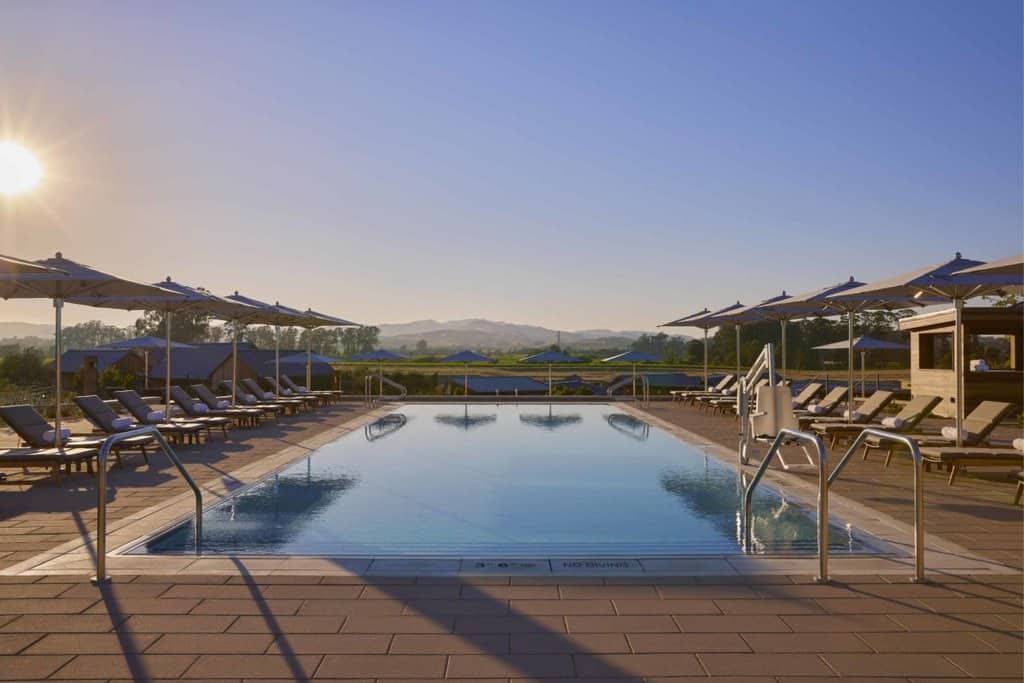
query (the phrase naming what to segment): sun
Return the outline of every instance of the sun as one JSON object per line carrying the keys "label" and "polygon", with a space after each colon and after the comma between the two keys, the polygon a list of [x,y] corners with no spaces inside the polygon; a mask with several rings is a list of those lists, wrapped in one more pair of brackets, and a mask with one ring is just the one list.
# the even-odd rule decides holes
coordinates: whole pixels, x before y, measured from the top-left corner
{"label": "sun", "polygon": [[35,188],[41,180],[43,175],[43,169],[40,163],[33,153],[21,145],[13,141],[0,141],[0,195],[11,197],[28,192]]}

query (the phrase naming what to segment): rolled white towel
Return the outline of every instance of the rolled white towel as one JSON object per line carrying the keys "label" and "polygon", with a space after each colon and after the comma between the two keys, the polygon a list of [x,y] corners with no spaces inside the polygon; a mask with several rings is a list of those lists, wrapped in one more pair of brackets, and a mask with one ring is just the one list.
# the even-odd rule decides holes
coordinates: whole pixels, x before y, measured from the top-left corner
{"label": "rolled white towel", "polygon": [[263,392],[262,395],[263,400],[273,400],[275,397],[273,393],[269,392]]}
{"label": "rolled white towel", "polygon": [[132,426],[132,422],[131,418],[125,417],[121,417],[111,420],[111,426],[114,431],[123,431],[128,429]]}
{"label": "rolled white towel", "polygon": [[146,419],[147,424],[154,424],[163,422],[165,419],[165,413],[160,411],[152,411],[147,414]]}
{"label": "rolled white towel", "polygon": [[[941,428],[940,432],[943,437],[951,441],[955,441],[957,437],[957,431],[955,426],[947,426]],[[971,434],[966,430],[962,430],[961,435],[963,441],[967,441]]]}
{"label": "rolled white towel", "polygon": [[[50,429],[43,432],[42,437],[43,443],[54,445],[56,435],[55,430]],[[68,441],[71,433],[69,429],[62,429],[60,431],[60,444],[62,445]]]}
{"label": "rolled white towel", "polygon": [[883,426],[895,429],[901,429],[905,424],[904,420],[896,416],[890,416],[882,419],[881,423]]}
{"label": "rolled white towel", "polygon": [[292,396],[293,394],[292,390],[288,389],[283,389],[281,393],[285,396]]}
{"label": "rolled white towel", "polygon": [[814,404],[812,405],[808,406],[807,411],[812,414],[823,414],[826,412],[824,407]]}
{"label": "rolled white towel", "polygon": [[792,407],[795,408],[799,408],[800,406],[800,402],[798,402],[795,398],[793,399],[792,400]]}
{"label": "rolled white towel", "polygon": [[217,409],[225,409],[229,407],[230,406],[230,402],[226,400],[220,400],[215,403],[217,404],[216,405]]}
{"label": "rolled white towel", "polygon": [[210,408],[206,404],[200,403],[194,403],[193,406],[194,411],[201,414],[209,412]]}
{"label": "rolled white towel", "polygon": [[240,396],[247,402],[254,402],[258,399],[254,394],[248,393],[244,393]]}
{"label": "rolled white towel", "polygon": [[1017,438],[1012,441],[1012,447],[1019,451],[1024,452],[1024,438]]}

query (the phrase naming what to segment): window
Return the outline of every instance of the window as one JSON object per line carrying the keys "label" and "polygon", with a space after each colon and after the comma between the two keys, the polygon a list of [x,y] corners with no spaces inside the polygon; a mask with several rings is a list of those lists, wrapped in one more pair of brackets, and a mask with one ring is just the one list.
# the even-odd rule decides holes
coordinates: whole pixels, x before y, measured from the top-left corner
{"label": "window", "polygon": [[1014,369],[1014,361],[1012,352],[1015,340],[1013,335],[984,334],[974,335],[968,335],[966,342],[967,360],[971,361],[983,359],[991,370],[999,370]]}
{"label": "window", "polygon": [[952,333],[939,333],[935,334],[919,334],[919,367],[923,369],[952,369]]}

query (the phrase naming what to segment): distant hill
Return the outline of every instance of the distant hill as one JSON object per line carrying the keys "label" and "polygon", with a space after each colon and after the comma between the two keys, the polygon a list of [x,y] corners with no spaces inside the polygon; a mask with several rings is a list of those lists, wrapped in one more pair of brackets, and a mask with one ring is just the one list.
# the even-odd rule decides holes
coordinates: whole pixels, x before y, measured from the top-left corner
{"label": "distant hill", "polygon": [[44,324],[17,322],[0,322],[0,338],[38,337],[41,338],[52,338],[54,333],[54,328],[52,324]]}
{"label": "distant hill", "polygon": [[[458,349],[467,348],[487,350],[512,350],[541,347],[555,344],[558,339],[558,331],[538,326],[495,321],[474,318],[448,321],[423,320],[397,324],[379,324],[381,345],[388,348],[399,348],[403,346],[413,350],[419,341],[425,341],[430,349]],[[563,346],[581,350],[592,349],[626,348],[645,332],[629,330],[594,329],[577,331],[561,331],[561,342]]]}

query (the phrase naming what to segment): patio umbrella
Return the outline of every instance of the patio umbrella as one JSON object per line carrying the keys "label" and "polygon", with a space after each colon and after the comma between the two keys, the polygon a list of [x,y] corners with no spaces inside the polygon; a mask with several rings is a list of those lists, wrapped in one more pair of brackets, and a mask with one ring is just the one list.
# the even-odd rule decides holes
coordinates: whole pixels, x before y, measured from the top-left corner
{"label": "patio umbrella", "polygon": [[[113,342],[107,344],[101,348],[114,349],[128,349],[142,352],[144,356],[144,387],[148,389],[149,361],[149,355],[150,351],[155,350],[165,349],[167,346],[164,340],[154,336],[146,336]],[[197,348],[192,345],[172,341],[169,348],[176,349],[192,349]]]}
{"label": "patio umbrella", "polygon": [[456,363],[460,362],[464,364],[464,388],[465,394],[468,398],[469,393],[468,374],[468,367],[469,363],[495,363],[496,360],[469,350],[464,350],[445,357],[439,360],[440,363]]}
{"label": "patio umbrella", "polygon": [[735,303],[702,316],[690,317],[686,323],[674,326],[701,327],[710,328],[717,327],[735,322],[736,346],[736,373],[740,375],[741,365],[741,321],[733,321],[729,315],[745,307],[738,301]]}
{"label": "patio umbrella", "polygon": [[[910,348],[908,344],[886,341],[864,336],[853,339],[853,350],[861,353],[861,397],[865,397],[866,352],[874,350],[906,350]],[[817,346],[812,349],[825,351],[834,350],[846,350],[849,345],[849,339]]]}
{"label": "patio umbrella", "polygon": [[1024,278],[1024,253],[980,265],[967,268],[956,272],[956,276],[973,275],[998,276],[1015,276],[1018,278]]}
{"label": "patio umbrella", "polygon": [[784,291],[779,295],[768,298],[757,304],[732,311],[728,316],[735,322],[753,322],[763,320],[774,320],[780,322],[780,353],[782,376],[785,377],[787,370],[787,338],[786,334],[788,321],[801,316],[802,312],[798,310],[788,309],[778,309],[773,306],[788,299],[793,298]]}
{"label": "patio umbrella", "polygon": [[86,296],[99,298],[141,295],[171,295],[158,287],[138,283],[115,276],[65,258],[58,252],[54,257],[33,262],[34,268],[19,260],[5,257],[0,269],[0,298],[44,298],[52,300],[55,311],[55,444],[60,445],[62,377],[61,361],[62,349],[61,313],[65,300],[73,297]]}
{"label": "patio umbrella", "polygon": [[91,296],[70,299],[75,303],[101,307],[129,310],[139,310],[156,311],[164,314],[165,336],[164,342],[165,356],[165,380],[164,395],[166,416],[171,416],[172,355],[172,322],[174,313],[186,311],[220,317],[234,316],[241,312],[252,311],[251,307],[219,297],[204,289],[189,286],[174,281],[169,277],[153,286],[163,293],[152,295],[132,295],[106,298]]}
{"label": "patio umbrella", "polygon": [[460,428],[466,431],[476,427],[494,423],[497,419],[497,414],[483,414],[470,416],[468,412],[468,404],[464,404],[464,413],[461,415],[452,415],[446,414],[436,415],[434,419],[437,423]]}
{"label": "patio umbrella", "polygon": [[552,364],[557,363],[579,363],[584,362],[580,359],[576,358],[555,350],[549,350],[520,359],[521,363],[546,363],[548,367],[548,397],[552,396],[552,388],[553,384],[552,377]]}
{"label": "patio umbrella", "polygon": [[311,390],[313,356],[319,354],[313,354],[312,349],[312,330],[319,327],[357,327],[362,326],[357,323],[329,315],[316,312],[311,309],[302,312],[306,315],[305,322],[301,325],[307,332],[306,387]]}
{"label": "patio umbrella", "polygon": [[704,364],[704,388],[706,392],[709,389],[708,374],[708,330],[715,325],[702,322],[700,321],[710,315],[711,311],[706,307],[698,312],[661,325],[659,327],[696,327],[703,330]]}
{"label": "patio umbrella", "polygon": [[637,375],[636,368],[638,363],[659,362],[664,362],[660,356],[640,351],[632,350],[603,359],[602,362],[606,363],[611,362],[626,362],[632,364],[633,388],[634,399],[636,394],[636,388],[635,384]]}
{"label": "patio umbrella", "polygon": [[378,362],[379,395],[383,395],[383,372],[382,368],[384,360],[391,361],[403,361],[409,359],[402,355],[382,349],[377,349],[350,356],[348,360],[354,362]]}
{"label": "patio umbrella", "polygon": [[234,294],[224,297],[233,302],[244,304],[255,310],[251,313],[235,319],[235,332],[233,346],[233,359],[232,400],[235,400],[235,385],[237,381],[237,346],[238,326],[258,323],[275,325],[275,388],[279,387],[280,379],[280,325],[299,326],[304,322],[305,314],[297,310],[282,306],[278,303],[271,304],[247,297],[242,295],[236,290]]}
{"label": "patio umbrella", "polygon": [[964,259],[958,251],[952,260],[930,266],[847,291],[842,297],[882,298],[891,297],[911,297],[919,301],[950,301],[954,304],[953,365],[955,386],[956,446],[962,446],[963,400],[963,355],[962,311],[965,301],[972,298],[1024,288],[1024,271],[1014,268],[1012,263],[999,262],[986,271],[984,262]]}

